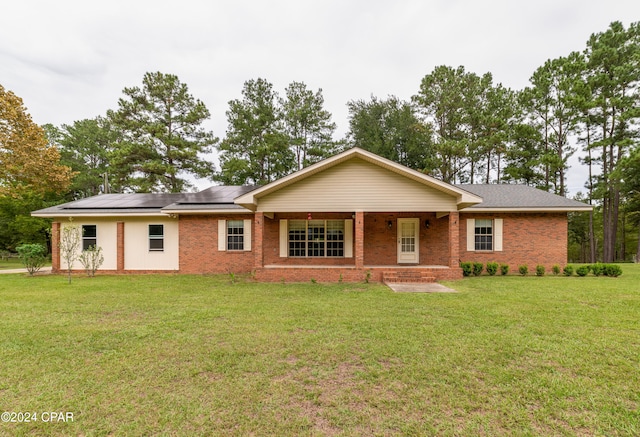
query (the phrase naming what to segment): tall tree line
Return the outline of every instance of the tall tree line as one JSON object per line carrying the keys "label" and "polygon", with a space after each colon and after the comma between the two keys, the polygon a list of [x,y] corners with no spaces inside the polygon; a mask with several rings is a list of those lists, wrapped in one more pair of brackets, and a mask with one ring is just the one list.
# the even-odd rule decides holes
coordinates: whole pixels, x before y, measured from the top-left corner
{"label": "tall tree line", "polygon": [[[589,252],[584,261],[595,261],[598,256],[606,263],[625,258],[625,227],[618,228],[629,212],[632,224],[637,224],[637,208],[631,211],[639,174],[628,170],[639,150],[640,92],[640,24],[635,22],[627,28],[615,21],[606,31],[591,35],[584,51],[547,61],[532,74],[529,86],[516,92],[493,82],[490,72],[480,76],[461,67],[439,66],[423,78],[418,91],[407,103],[392,97],[382,101],[372,95],[371,101],[353,101],[349,103],[350,121],[349,144],[369,149],[391,159],[407,156],[415,157],[402,163],[451,183],[522,183],[567,196],[568,159],[581,147],[590,174],[585,186],[588,195],[580,199],[595,205],[597,217],[591,216],[585,237],[579,240],[589,243]],[[400,131],[406,134],[400,142],[392,133]]]}

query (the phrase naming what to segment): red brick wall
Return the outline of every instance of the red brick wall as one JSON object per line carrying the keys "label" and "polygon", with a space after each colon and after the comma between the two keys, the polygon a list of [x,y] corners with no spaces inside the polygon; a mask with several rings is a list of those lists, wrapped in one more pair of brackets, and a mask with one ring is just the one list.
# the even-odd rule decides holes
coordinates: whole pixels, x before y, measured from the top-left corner
{"label": "red brick wall", "polygon": [[118,272],[124,271],[125,267],[124,252],[124,242],[125,222],[117,222],[117,268],[116,268]]}
{"label": "red brick wall", "polygon": [[[554,264],[564,265],[567,261],[567,213],[534,214],[528,213],[512,213],[510,214],[460,214],[460,259],[464,262],[495,262],[508,264],[512,273],[517,271],[519,265],[527,264],[530,272],[535,270],[536,265],[543,264],[549,272]],[[467,219],[474,219],[503,218],[503,252],[467,252]]]}
{"label": "red brick wall", "polygon": [[[245,215],[213,216],[204,215],[180,216],[179,221],[179,269],[181,273],[244,273],[252,271],[254,266],[255,256],[253,251],[218,251],[218,219],[235,220],[254,219],[252,214]],[[252,232],[252,240],[256,233]],[[252,249],[256,245],[252,242]]]}
{"label": "red brick wall", "polygon": [[52,272],[60,272],[60,230],[61,226],[60,222],[53,222],[52,225],[51,244],[52,242]]}
{"label": "red brick wall", "polygon": [[[420,250],[419,259],[419,265],[449,265],[449,240],[448,231],[449,221],[448,217],[437,219],[435,213],[365,213],[364,266],[385,265],[397,265],[397,218],[420,218],[419,237]],[[388,221],[392,221],[392,228],[388,229]],[[425,220],[429,220],[429,229],[425,225]]]}
{"label": "red brick wall", "polygon": [[452,268],[459,267],[459,258],[460,254],[459,249],[460,231],[459,233],[460,225],[460,221],[459,212],[455,211],[450,213],[448,217],[449,227],[448,238],[449,252],[448,265]]}
{"label": "red brick wall", "polygon": [[[397,265],[397,218],[420,218],[420,265],[449,265],[449,216],[437,219],[435,213],[364,213],[364,266]],[[264,265],[281,265],[286,266],[303,265],[307,266],[312,265],[328,266],[355,265],[356,247],[355,218],[353,235],[354,239],[353,250],[354,258],[280,258],[279,253],[279,219],[299,220],[308,218],[306,213],[277,213],[272,220],[264,216],[264,238],[263,253]],[[313,219],[351,219],[352,215],[348,213],[313,213]],[[390,219],[392,223],[392,229],[388,230],[387,223]],[[430,225],[428,230],[425,226],[425,220],[429,220]]]}

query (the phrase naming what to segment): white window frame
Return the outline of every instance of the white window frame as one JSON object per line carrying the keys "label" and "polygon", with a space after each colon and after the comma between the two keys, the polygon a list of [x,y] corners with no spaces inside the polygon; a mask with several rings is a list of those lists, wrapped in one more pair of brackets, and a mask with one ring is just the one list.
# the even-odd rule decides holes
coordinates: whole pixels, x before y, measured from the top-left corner
{"label": "white window frame", "polygon": [[[252,227],[252,219],[243,219],[243,249],[228,249],[228,220],[224,219],[218,219],[218,251],[241,252],[251,251]],[[232,221],[238,220],[236,218]]]}
{"label": "white window frame", "polygon": [[[353,220],[349,219],[326,219],[311,220],[311,222],[323,222],[324,232],[323,238],[316,243],[324,243],[324,249],[318,249],[323,251],[323,255],[309,255],[309,244],[314,244],[314,240],[309,239],[309,220],[292,220],[282,219],[280,222],[280,257],[287,258],[305,258],[310,259],[333,258],[353,258],[353,229]],[[290,240],[291,222],[297,224],[304,223],[305,234],[304,239],[298,240]],[[342,241],[329,239],[331,229],[330,222],[339,222],[343,225],[340,229],[342,232]],[[304,255],[291,255],[290,243],[295,241],[304,244]],[[329,250],[341,250],[339,249],[329,249],[328,245],[337,241],[342,243],[342,255],[329,255]]]}

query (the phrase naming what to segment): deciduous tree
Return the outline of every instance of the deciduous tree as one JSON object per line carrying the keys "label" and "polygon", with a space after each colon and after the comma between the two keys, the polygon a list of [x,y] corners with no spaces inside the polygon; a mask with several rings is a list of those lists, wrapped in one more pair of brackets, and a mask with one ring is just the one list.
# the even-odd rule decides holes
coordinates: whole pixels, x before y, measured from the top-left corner
{"label": "deciduous tree", "polygon": [[0,196],[7,196],[18,198],[30,194],[44,195],[48,193],[59,193],[65,190],[69,185],[73,175],[70,168],[60,163],[60,154],[57,148],[49,145],[43,128],[33,122],[20,98],[0,85]]}
{"label": "deciduous tree", "polygon": [[412,105],[392,95],[384,101],[372,96],[370,101],[358,100],[348,102],[350,129],[348,135],[350,145],[362,148],[419,171],[431,172],[436,162],[431,159],[432,155],[431,131],[429,125],[425,125],[418,117]]}

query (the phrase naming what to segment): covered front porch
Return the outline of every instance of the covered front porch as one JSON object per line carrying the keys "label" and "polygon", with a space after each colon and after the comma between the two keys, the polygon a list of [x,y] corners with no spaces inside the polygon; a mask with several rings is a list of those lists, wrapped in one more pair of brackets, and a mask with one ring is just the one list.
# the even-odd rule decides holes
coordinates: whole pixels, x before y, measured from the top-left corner
{"label": "covered front porch", "polygon": [[459,215],[457,211],[444,212],[367,212],[357,211],[345,213],[281,213],[267,214],[256,212],[254,226],[254,273],[257,280],[264,281],[306,282],[310,281],[327,282],[360,282],[364,281],[387,282],[430,282],[462,278],[459,262]]}
{"label": "covered front porch", "polygon": [[479,197],[361,149],[353,148],[238,197],[233,202],[255,213],[254,230],[255,274],[257,279],[268,281],[360,281],[364,280],[383,281],[384,277],[407,280],[434,280],[458,278],[462,276],[459,266],[459,211],[482,201]]}

